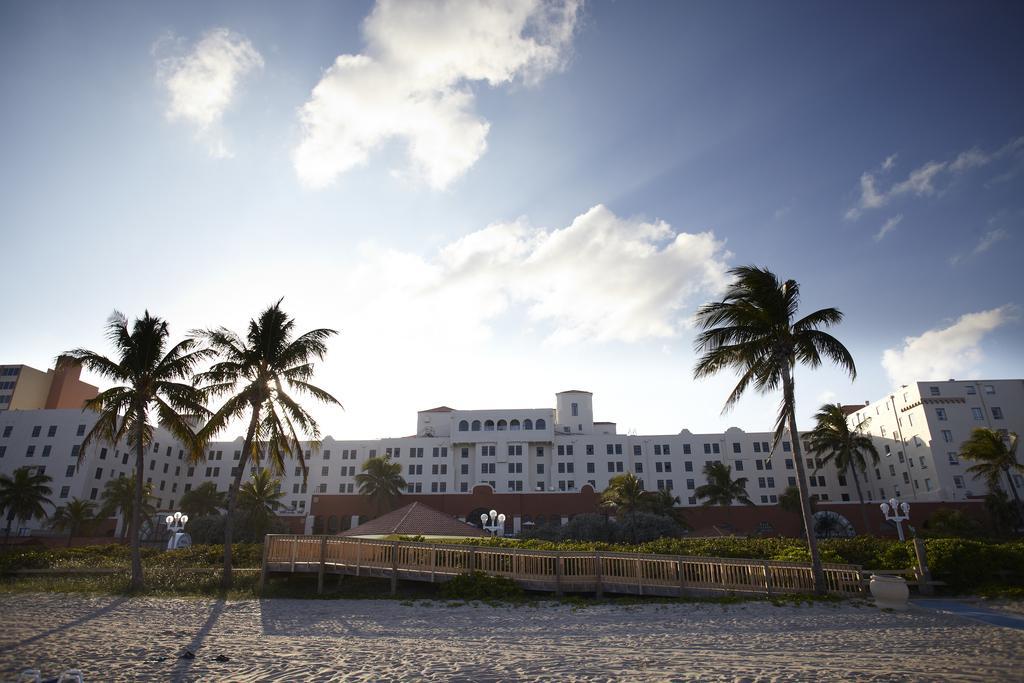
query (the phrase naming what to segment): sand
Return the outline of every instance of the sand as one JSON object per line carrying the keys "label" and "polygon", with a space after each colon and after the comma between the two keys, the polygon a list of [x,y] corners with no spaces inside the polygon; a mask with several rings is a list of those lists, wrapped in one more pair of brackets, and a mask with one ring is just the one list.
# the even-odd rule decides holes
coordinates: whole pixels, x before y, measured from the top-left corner
{"label": "sand", "polygon": [[[852,680],[862,681],[1021,680],[1024,675],[1024,631],[1000,628],[921,610],[893,614],[853,604],[773,607],[770,603],[602,605],[581,607],[547,603],[522,607],[492,607],[440,602],[255,600],[124,598],[44,594],[40,595],[0,595],[0,680],[13,680],[22,669],[35,667],[52,676],[69,667],[82,669],[88,681],[145,680],[327,681],[347,677],[354,680],[638,680],[769,681]],[[178,658],[186,648],[195,652],[195,660]],[[219,653],[231,658],[226,663],[213,660]]]}

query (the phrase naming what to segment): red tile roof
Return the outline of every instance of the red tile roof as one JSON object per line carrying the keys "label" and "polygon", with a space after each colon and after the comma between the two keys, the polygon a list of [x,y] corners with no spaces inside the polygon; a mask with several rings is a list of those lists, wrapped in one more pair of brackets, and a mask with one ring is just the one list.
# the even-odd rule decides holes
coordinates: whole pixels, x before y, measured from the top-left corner
{"label": "red tile roof", "polygon": [[480,528],[462,522],[449,515],[434,509],[420,502],[415,502],[344,532],[342,536],[375,536],[404,535],[481,537],[486,535]]}

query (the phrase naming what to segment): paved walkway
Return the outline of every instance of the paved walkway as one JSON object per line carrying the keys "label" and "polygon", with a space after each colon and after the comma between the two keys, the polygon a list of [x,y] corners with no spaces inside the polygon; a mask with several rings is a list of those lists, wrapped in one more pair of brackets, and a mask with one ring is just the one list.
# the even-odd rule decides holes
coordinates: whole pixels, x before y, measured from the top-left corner
{"label": "paved walkway", "polygon": [[1024,630],[1024,615],[991,609],[965,600],[941,599],[915,599],[910,602],[915,606],[977,621],[996,626]]}

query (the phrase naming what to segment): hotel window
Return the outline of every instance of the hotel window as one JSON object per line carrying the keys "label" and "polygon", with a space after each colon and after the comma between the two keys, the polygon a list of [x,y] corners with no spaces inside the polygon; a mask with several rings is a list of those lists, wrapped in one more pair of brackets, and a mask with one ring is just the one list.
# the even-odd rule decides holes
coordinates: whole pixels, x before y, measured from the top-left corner
{"label": "hotel window", "polygon": [[[734,461],[735,467],[735,471],[743,471],[743,461],[741,460],[736,460]],[[760,464],[760,461],[757,461],[757,464]],[[759,466],[758,469],[762,469]]]}
{"label": "hotel window", "polygon": [[930,478],[926,478],[925,481],[925,487],[926,491],[930,491],[932,490],[932,486]]}
{"label": "hotel window", "polygon": [[753,449],[754,453],[760,453],[761,451],[761,446],[760,442],[755,441],[754,443],[753,441]]}
{"label": "hotel window", "polygon": [[742,453],[741,443],[737,442],[733,442],[732,446],[734,454],[737,454]]}
{"label": "hotel window", "polygon": [[643,473],[643,463],[639,462],[635,462],[634,465],[634,471],[637,473]]}
{"label": "hotel window", "polygon": [[956,452],[948,452],[948,463],[951,465],[959,465],[958,455]]}
{"label": "hotel window", "polygon": [[321,472],[321,476],[325,477],[329,476],[329,467],[327,466],[323,466]]}
{"label": "hotel window", "polygon": [[994,419],[1000,420],[1004,418],[1002,409],[999,407],[992,407],[991,410],[993,418]]}
{"label": "hotel window", "polygon": [[694,490],[695,488],[695,480],[693,479],[687,479],[686,482],[686,488],[689,490]]}
{"label": "hotel window", "polygon": [[30,444],[27,448],[26,453],[26,458],[30,458],[34,456],[35,450],[35,446]]}
{"label": "hotel window", "polygon": [[586,463],[586,472],[589,473],[595,473],[595,463],[591,462],[587,462],[589,463]]}
{"label": "hotel window", "polygon": [[840,486],[848,486],[847,481],[845,476],[840,474],[839,476],[838,474],[838,482]]}
{"label": "hotel window", "polygon": [[571,404],[571,409],[572,415],[573,417],[577,417],[579,413],[578,408],[578,404],[574,402],[574,403]]}
{"label": "hotel window", "polygon": [[[330,460],[331,452],[330,450],[325,450],[323,453],[323,460],[328,461],[326,460]],[[239,454],[240,456],[240,451]]]}
{"label": "hotel window", "polygon": [[946,410],[943,408],[936,408],[936,416],[939,421],[946,421],[947,417]]}
{"label": "hotel window", "polygon": [[940,388],[936,386],[931,386],[929,387],[930,395],[933,396],[939,396],[940,394]]}
{"label": "hotel window", "polygon": [[9,438],[11,435],[13,428],[13,427],[8,425],[4,427],[3,434],[3,438]]}
{"label": "hotel window", "polygon": [[[56,436],[57,430],[57,426],[53,425],[48,428],[48,432],[47,434],[48,438],[52,438],[52,437]],[[81,434],[78,435],[81,436]]]}
{"label": "hotel window", "polygon": [[788,485],[791,486],[796,486],[796,477],[788,477]]}
{"label": "hotel window", "polygon": [[654,447],[654,455],[661,455],[661,447],[659,444],[655,444]]}
{"label": "hotel window", "polygon": [[[885,436],[886,438],[886,429],[883,425],[880,428],[880,436],[884,438]],[[939,418],[942,419],[946,419],[943,417]]]}
{"label": "hotel window", "polygon": [[49,445],[44,445],[42,451],[42,457],[49,457],[52,449],[53,448]]}
{"label": "hotel window", "polygon": [[41,426],[34,426],[30,435],[34,438],[39,437],[41,433]]}
{"label": "hotel window", "polygon": [[544,457],[545,453],[545,451],[544,447],[537,447],[536,452],[537,457]]}
{"label": "hotel window", "polygon": [[910,482],[909,474],[907,472],[903,472],[902,474],[903,480],[905,484],[909,484]]}
{"label": "hotel window", "polygon": [[634,445],[633,448],[633,455],[635,456],[639,456],[642,454],[641,447],[640,445]]}
{"label": "hotel window", "polygon": [[684,470],[687,472],[692,472],[693,470],[693,463],[690,461],[685,461],[684,464]]}
{"label": "hotel window", "polygon": [[468,482],[461,482],[460,485],[460,493],[464,493],[468,492]]}
{"label": "hotel window", "polygon": [[995,394],[995,390],[993,385],[986,384],[985,386],[984,384],[984,391],[985,393],[990,395]]}
{"label": "hotel window", "polygon": [[461,420],[458,425],[458,430],[461,431],[468,431],[469,429],[469,424],[467,420]]}
{"label": "hotel window", "polygon": [[976,392],[976,387],[972,385],[968,385],[966,388],[966,393],[969,395],[976,395],[977,391]]}
{"label": "hotel window", "polygon": [[960,489],[965,488],[964,480],[962,476],[953,476],[953,480],[955,488]]}
{"label": "hotel window", "polygon": [[791,470],[795,468],[794,460],[790,458],[786,458],[788,459],[785,459],[785,468],[789,470]]}
{"label": "hotel window", "polygon": [[468,458],[469,456],[469,448],[467,447],[462,447],[461,450],[461,457],[464,458]]}
{"label": "hotel window", "polygon": [[926,460],[924,456],[920,456],[919,459],[920,467],[923,469],[927,469],[927,467]]}
{"label": "hotel window", "polygon": [[72,477],[75,475],[76,467],[77,466],[72,465],[68,466],[66,472],[65,476],[68,477]]}
{"label": "hotel window", "polygon": [[590,444],[585,445],[586,455],[594,455],[594,445]]}
{"label": "hotel window", "polygon": [[683,454],[686,455],[691,455],[692,453],[690,444],[684,444],[683,447]]}
{"label": "hotel window", "polygon": [[791,452],[791,445],[789,441],[783,441],[782,443],[784,453],[785,452]]}
{"label": "hotel window", "polygon": [[67,498],[70,492],[70,487],[68,486],[63,486],[61,489],[59,498]]}
{"label": "hotel window", "polygon": [[979,421],[984,419],[984,417],[982,409],[978,407],[971,408],[973,419]]}
{"label": "hotel window", "polygon": [[564,445],[558,445],[557,448],[557,455],[561,456],[565,455],[565,449]]}
{"label": "hotel window", "polygon": [[544,474],[545,470],[545,467],[543,463],[538,463],[536,467],[537,474]]}
{"label": "hotel window", "polygon": [[571,456],[573,455],[573,445],[567,445],[566,448],[566,455]]}
{"label": "hotel window", "polygon": [[953,436],[951,430],[942,430],[943,441],[947,443],[953,443]]}
{"label": "hotel window", "polygon": [[888,466],[889,470],[889,475],[891,476],[895,476],[895,469],[894,465],[891,464]]}
{"label": "hotel window", "polygon": [[766,486],[766,481],[764,477],[759,477],[758,480],[758,487],[761,488],[765,488]]}
{"label": "hotel window", "polygon": [[711,452],[711,444],[707,443],[703,444],[704,453],[706,454],[710,454]]}

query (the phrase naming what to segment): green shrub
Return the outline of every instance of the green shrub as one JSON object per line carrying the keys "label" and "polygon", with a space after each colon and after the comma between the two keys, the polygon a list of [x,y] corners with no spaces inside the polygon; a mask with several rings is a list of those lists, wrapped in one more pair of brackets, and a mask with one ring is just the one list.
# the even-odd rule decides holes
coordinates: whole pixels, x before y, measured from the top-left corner
{"label": "green shrub", "polygon": [[521,600],[524,594],[522,589],[512,580],[505,577],[492,576],[476,571],[476,572],[460,574],[442,585],[440,591],[442,596],[449,599],[478,600],[482,601],[503,600]]}
{"label": "green shrub", "polygon": [[[21,549],[10,551],[0,556],[0,572],[27,569],[125,568],[130,567],[130,547],[123,545],[113,545],[49,549]],[[153,548],[142,548],[141,553],[144,567],[166,567],[170,568],[191,567],[215,567],[223,564],[223,545],[198,545],[190,548],[171,551],[164,551]],[[234,544],[233,549],[233,567],[260,567],[262,562],[262,544]]]}
{"label": "green shrub", "polygon": [[989,543],[980,541],[956,538],[936,538],[925,541],[929,565],[934,579],[946,582],[952,591],[961,592],[973,590],[995,580],[1007,584],[1024,583],[1024,542]]}

